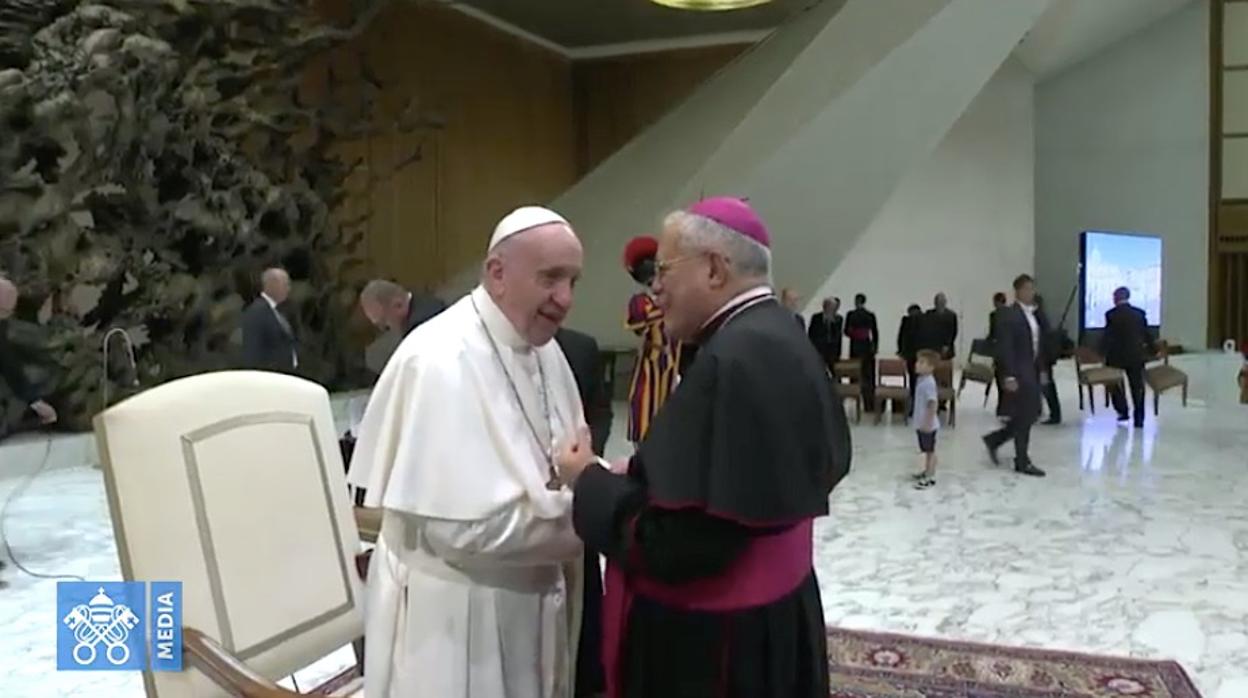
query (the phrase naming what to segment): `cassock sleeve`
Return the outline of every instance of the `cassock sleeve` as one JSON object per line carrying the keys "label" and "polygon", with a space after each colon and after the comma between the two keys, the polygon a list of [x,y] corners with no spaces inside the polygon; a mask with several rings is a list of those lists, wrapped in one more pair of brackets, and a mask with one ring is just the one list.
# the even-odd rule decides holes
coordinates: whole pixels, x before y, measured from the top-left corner
{"label": "cassock sleeve", "polygon": [[459,521],[421,517],[415,517],[431,548],[439,557],[449,562],[471,562],[520,566],[564,562],[581,554],[582,544],[568,518],[542,519],[535,516],[526,502],[519,502],[486,519],[471,521]]}
{"label": "cassock sleeve", "polygon": [[651,578],[668,583],[678,583],[714,576],[724,570],[741,553],[752,531],[736,523],[695,510],[668,510],[647,506],[643,485],[626,475],[614,474],[600,467],[590,465],[577,481],[573,512],[576,529],[589,547],[632,570],[644,570]]}

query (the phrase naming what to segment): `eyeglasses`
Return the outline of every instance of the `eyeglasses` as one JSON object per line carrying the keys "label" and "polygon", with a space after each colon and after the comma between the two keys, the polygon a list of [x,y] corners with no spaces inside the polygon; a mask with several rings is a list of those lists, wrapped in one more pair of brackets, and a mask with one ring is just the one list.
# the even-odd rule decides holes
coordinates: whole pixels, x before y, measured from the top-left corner
{"label": "eyeglasses", "polygon": [[655,267],[656,273],[656,278],[661,278],[665,276],[677,265],[690,260],[708,256],[711,253],[705,252],[697,252],[699,253],[679,256],[668,260],[656,261]]}

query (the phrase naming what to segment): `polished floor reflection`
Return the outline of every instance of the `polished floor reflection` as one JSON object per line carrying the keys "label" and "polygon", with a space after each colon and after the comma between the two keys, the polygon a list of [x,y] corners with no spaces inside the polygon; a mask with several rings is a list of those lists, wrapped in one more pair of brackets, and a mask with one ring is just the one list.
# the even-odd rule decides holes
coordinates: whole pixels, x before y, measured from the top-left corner
{"label": "polished floor reflection", "polygon": [[[1118,427],[1111,411],[1100,409],[1095,417],[1079,413],[1070,376],[1063,376],[1066,425],[1035,428],[1033,458],[1049,477],[1025,478],[988,464],[978,437],[996,423],[978,404],[962,405],[957,428],[940,433],[941,466],[934,489],[916,492],[907,478],[918,462],[913,432],[903,424],[856,427],[854,470],[833,496],[833,514],[819,524],[818,563],[828,621],[839,625],[998,643],[1180,660],[1207,698],[1245,698],[1248,688],[1248,410],[1233,404],[1183,409],[1175,398],[1164,400],[1161,417],[1141,430]],[[16,556],[33,571],[75,574],[94,579],[120,578],[100,472],[89,466],[90,442],[61,440],[52,450],[54,465],[14,499],[7,516],[7,532]],[[57,673],[54,669],[55,582],[28,577],[10,567],[3,575],[12,586],[0,592],[0,693],[7,698],[66,696],[143,696],[138,675],[107,673]],[[0,447],[0,503],[25,481],[19,476],[41,463],[45,443]],[[341,653],[299,680],[301,688],[351,658]],[[620,407],[609,454],[627,453]]]}

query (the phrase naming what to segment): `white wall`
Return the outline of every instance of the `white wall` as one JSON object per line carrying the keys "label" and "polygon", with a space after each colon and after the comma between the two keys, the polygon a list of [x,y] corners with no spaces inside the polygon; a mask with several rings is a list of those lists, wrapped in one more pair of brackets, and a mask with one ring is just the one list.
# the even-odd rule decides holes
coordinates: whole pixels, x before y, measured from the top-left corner
{"label": "white wall", "polygon": [[[1198,0],[1087,60],[1039,84],[1036,89],[1036,266],[1038,281],[1051,299],[1065,295],[1077,278],[1078,234],[1085,229],[1125,230],[1160,235],[1163,239],[1163,336],[1190,346],[1205,346],[1207,325],[1208,139],[1208,0]],[[1068,325],[1074,331],[1078,316],[1075,310]]]}
{"label": "white wall", "polygon": [[[881,326],[881,352],[894,353],[897,326],[907,306],[915,302],[928,309],[937,290],[947,292],[952,308],[960,314],[959,355],[965,355],[972,339],[985,335],[992,292],[1008,290],[1013,277],[1032,268],[1034,235],[1033,182],[1033,75],[1014,58],[1001,67],[929,157],[907,175],[864,234],[858,240],[817,293],[808,295],[808,311],[814,313],[823,296],[839,296],[845,309],[851,306],[854,293],[865,292]],[[784,278],[777,278],[777,285],[786,286]]]}

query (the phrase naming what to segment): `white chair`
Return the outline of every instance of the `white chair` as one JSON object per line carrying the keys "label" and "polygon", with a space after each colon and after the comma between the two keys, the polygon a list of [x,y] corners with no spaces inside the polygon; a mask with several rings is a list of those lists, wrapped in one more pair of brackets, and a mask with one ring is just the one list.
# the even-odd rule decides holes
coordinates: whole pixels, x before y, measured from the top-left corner
{"label": "white chair", "polygon": [[[295,695],[273,683],[363,636],[362,587],[355,563],[359,542],[327,392],[321,386],[285,374],[228,370],[176,380],[125,400],[96,417],[95,432],[104,468],[108,500],[124,579],[136,581],[181,581],[183,590],[184,672],[144,672],[148,698],[239,696],[272,698]],[[357,695],[360,680],[333,695]]]}

